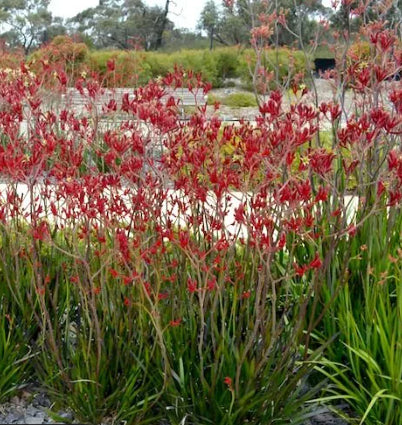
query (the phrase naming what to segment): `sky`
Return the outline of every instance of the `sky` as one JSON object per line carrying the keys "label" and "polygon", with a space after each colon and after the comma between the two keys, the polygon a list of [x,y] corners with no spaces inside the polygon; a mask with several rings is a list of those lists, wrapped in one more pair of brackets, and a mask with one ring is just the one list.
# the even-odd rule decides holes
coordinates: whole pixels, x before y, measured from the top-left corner
{"label": "sky", "polygon": [[[202,10],[208,0],[173,0],[170,7],[169,17],[174,23],[176,28],[186,28],[194,30],[196,27]],[[78,13],[90,7],[96,6],[100,0],[51,0],[50,3],[49,9],[54,16],[60,16],[66,18],[73,17]],[[144,0],[144,3],[151,5],[158,5],[164,7],[165,3],[165,0]],[[323,3],[329,5],[330,0],[324,0]],[[215,4],[219,4],[221,0],[217,0]]]}

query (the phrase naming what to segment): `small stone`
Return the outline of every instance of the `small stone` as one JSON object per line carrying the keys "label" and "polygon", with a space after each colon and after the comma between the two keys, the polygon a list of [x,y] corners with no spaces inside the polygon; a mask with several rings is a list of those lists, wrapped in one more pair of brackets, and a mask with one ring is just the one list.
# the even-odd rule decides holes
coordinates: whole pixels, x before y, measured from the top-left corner
{"label": "small stone", "polygon": [[10,403],[12,404],[16,404],[14,405],[19,406],[23,404],[23,401],[17,396],[15,396],[11,398]]}
{"label": "small stone", "polygon": [[24,418],[24,424],[31,425],[39,424],[37,425],[39,425],[43,423],[44,419],[44,415],[41,417],[26,415]]}
{"label": "small stone", "polygon": [[311,424],[314,425],[347,425],[347,423],[342,419],[337,417],[333,414],[329,412],[324,412],[326,413],[322,413],[318,414],[311,419]]}
{"label": "small stone", "polygon": [[51,403],[48,397],[43,393],[38,393],[40,394],[35,395],[34,400],[33,398],[32,405],[35,407],[42,407],[49,408],[51,405]]}
{"label": "small stone", "polygon": [[26,411],[26,415],[31,416],[35,416],[39,413],[41,413],[42,412],[31,404],[27,406]]}
{"label": "small stone", "polygon": [[21,399],[24,400],[31,400],[33,395],[30,391],[24,390],[23,390],[21,395]]}
{"label": "small stone", "polygon": [[23,415],[13,413],[9,413],[6,417],[4,423],[7,424],[16,424],[23,423],[24,417]]}
{"label": "small stone", "polygon": [[67,420],[72,420],[74,419],[73,414],[72,412],[68,411],[60,411],[56,414],[62,418],[69,419]]}

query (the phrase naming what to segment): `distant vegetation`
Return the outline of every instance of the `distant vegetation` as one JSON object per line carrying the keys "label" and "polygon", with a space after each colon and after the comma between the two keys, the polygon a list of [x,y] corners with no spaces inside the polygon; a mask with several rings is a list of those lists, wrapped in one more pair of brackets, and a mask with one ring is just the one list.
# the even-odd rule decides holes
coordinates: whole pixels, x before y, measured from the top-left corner
{"label": "distant vegetation", "polygon": [[[25,58],[33,71],[47,71],[51,82],[51,73],[63,68],[69,85],[74,84],[77,80],[93,73],[101,77],[106,85],[133,86],[144,84],[152,78],[163,77],[177,65],[203,75],[216,88],[232,84],[228,79],[239,79],[244,88],[265,91],[259,85],[257,68],[264,69],[269,81],[289,84],[298,73],[312,74],[314,58],[334,58],[337,54],[327,46],[335,40],[333,34],[348,27],[357,46],[349,51],[358,58],[364,46],[360,45],[358,31],[366,18],[374,19],[379,12],[374,6],[367,7],[367,16],[351,16],[343,4],[335,11],[324,6],[321,0],[307,2],[284,0],[273,2],[243,0],[235,1],[207,1],[201,13],[196,30],[176,28],[170,18],[176,12],[174,3],[170,0],[164,1],[164,7],[147,5],[146,0],[103,0],[95,7],[86,9],[70,19],[55,18],[48,9],[48,0],[0,0],[0,24],[8,30],[0,34],[0,68],[15,68]],[[390,7],[382,18],[390,25],[401,16],[401,0]],[[262,11],[276,17],[275,31],[266,35],[267,22],[261,21]],[[255,44],[262,36],[267,39],[268,52],[264,49],[263,57],[256,59]],[[267,88],[272,82],[264,82]],[[251,40],[260,30],[260,35]],[[253,27],[257,32],[250,32]]]}
{"label": "distant vegetation", "polygon": [[[162,6],[149,6],[146,0],[101,0],[96,7],[87,8],[68,20],[53,15],[49,10],[49,0],[0,0],[0,21],[3,31],[0,35],[7,47],[13,49],[21,49],[25,56],[42,47],[59,35],[68,35],[74,39],[83,41],[90,49],[164,51],[172,51],[184,49],[199,49],[238,45],[250,47],[250,28],[267,24],[259,20],[262,11],[275,14],[277,21],[275,33],[270,35],[270,44],[298,48],[309,46],[317,41],[316,34],[322,32],[319,41],[332,41],[332,32],[328,30],[328,24],[333,30],[338,31],[348,28],[356,34],[361,26],[368,18],[373,19],[381,12],[372,1],[365,16],[351,15],[346,10],[356,7],[356,1],[343,4],[336,10],[324,6],[322,0],[305,1],[283,0],[268,3],[261,0],[247,0],[231,1],[209,0],[201,12],[196,30],[176,28],[171,19],[173,15],[181,13],[172,0],[165,0]],[[402,0],[395,1],[382,19],[391,24],[401,18]],[[286,25],[281,24],[284,18],[286,16]]]}
{"label": "distant vegetation", "polygon": [[[255,52],[251,49],[242,49],[237,46],[217,48],[213,50],[201,49],[197,50],[185,49],[174,52],[156,52],[113,50],[91,50],[83,43],[75,43],[72,39],[65,36],[58,36],[46,47],[39,49],[29,56],[28,61],[33,71],[39,71],[44,67],[56,70],[63,64],[68,72],[67,76],[70,84],[83,76],[94,72],[102,78],[107,86],[131,86],[145,83],[151,79],[166,76],[178,64],[185,69],[191,69],[194,73],[199,73],[216,88],[223,87],[227,79],[239,78],[246,89],[252,87],[252,72],[255,66]],[[276,52],[267,52],[264,65],[268,71],[275,73],[282,81],[287,78],[291,79],[294,75],[305,70],[306,66],[306,60],[303,53],[283,47]]]}

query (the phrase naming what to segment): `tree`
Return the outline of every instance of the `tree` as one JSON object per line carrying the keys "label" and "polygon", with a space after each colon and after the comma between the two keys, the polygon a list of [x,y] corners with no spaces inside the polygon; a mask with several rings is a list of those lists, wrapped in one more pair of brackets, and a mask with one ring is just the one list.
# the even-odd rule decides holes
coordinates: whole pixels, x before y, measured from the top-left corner
{"label": "tree", "polygon": [[201,13],[199,24],[199,27],[207,32],[210,42],[210,48],[212,51],[213,45],[214,35],[218,33],[219,21],[220,21],[219,12],[213,0],[209,0],[206,4],[204,8]]}
{"label": "tree", "polygon": [[53,17],[52,20],[52,24],[44,30],[41,40],[42,43],[47,43],[53,40],[55,37],[68,34],[67,33],[67,29],[65,25],[64,26],[64,22],[63,18],[59,17]]}
{"label": "tree", "polygon": [[220,24],[219,33],[216,37],[223,43],[228,45],[239,44],[245,44],[249,43],[250,35],[250,29],[241,16],[237,14],[231,13],[228,9],[224,9],[221,20]]}
{"label": "tree", "polygon": [[4,24],[7,29],[1,36],[5,38],[11,47],[21,46],[24,50],[25,56],[29,53],[33,47],[37,46],[42,42],[45,31],[52,23],[52,16],[48,9],[50,0],[0,0],[0,23]]}
{"label": "tree", "polygon": [[322,0],[281,0],[277,2],[280,10],[282,7],[285,12],[286,20],[286,25],[278,27],[278,40],[280,45],[288,45],[296,41],[299,48],[301,43],[307,43],[314,38],[317,30],[318,21],[317,17],[329,15],[330,9],[323,6]]}
{"label": "tree", "polygon": [[131,48],[134,43],[141,43],[147,51],[159,48],[162,44],[163,32],[168,28],[174,26],[167,17],[169,10],[170,0],[166,1],[164,10],[157,6],[151,7],[146,6],[141,0],[103,0],[94,8],[87,9],[80,13],[70,20],[70,23],[75,26],[77,30],[92,37],[96,46],[101,48],[110,47],[125,49]]}
{"label": "tree", "polygon": [[163,11],[155,23],[156,31],[156,38],[155,49],[159,49],[162,45],[163,38],[163,34],[165,30],[168,25],[168,16],[169,10],[170,0],[166,0],[165,7]]}
{"label": "tree", "polygon": [[224,31],[221,37],[232,39],[235,34],[236,43],[248,36],[251,29],[263,24],[260,20],[260,16],[275,13],[279,16],[281,14],[285,16],[287,22],[280,24],[275,22],[275,30],[272,36],[272,42],[281,45],[289,45],[295,42],[307,42],[312,38],[317,22],[317,15],[325,15],[329,13],[329,9],[324,7],[321,0],[273,0],[269,1],[259,0],[243,0],[231,1],[226,0],[224,3],[225,7],[221,27]]}

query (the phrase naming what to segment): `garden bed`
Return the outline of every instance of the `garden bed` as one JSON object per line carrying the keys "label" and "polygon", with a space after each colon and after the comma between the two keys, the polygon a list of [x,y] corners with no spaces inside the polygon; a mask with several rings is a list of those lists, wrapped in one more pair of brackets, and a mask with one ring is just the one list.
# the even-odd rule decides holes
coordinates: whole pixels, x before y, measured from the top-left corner
{"label": "garden bed", "polygon": [[[55,411],[72,411],[77,422],[100,423],[221,425],[286,423],[315,424],[336,420],[319,410],[342,403],[362,421],[394,425],[400,417],[401,364],[400,337],[402,202],[401,112],[400,88],[376,79],[380,73],[362,66],[350,69],[350,98],[335,94],[316,105],[302,83],[288,90],[269,90],[252,122],[224,123],[216,113],[195,107],[183,121],[179,103],[168,99],[160,81],[150,81],[115,109],[124,118],[104,129],[94,105],[103,90],[98,81],[89,78],[80,82],[89,89],[88,108],[79,111],[47,108],[41,81],[24,67],[13,75],[0,71],[1,115],[0,173],[3,180],[0,194],[0,397],[3,402],[18,394],[25,407],[2,404],[6,420],[45,421],[43,390]],[[198,77],[178,69],[163,82],[207,94],[209,86]],[[38,382],[39,392],[19,394],[22,384]],[[371,80],[364,77],[367,71],[373,72]]]}

